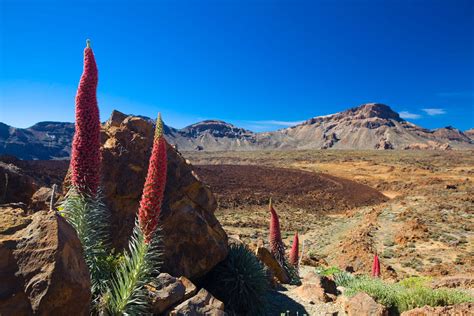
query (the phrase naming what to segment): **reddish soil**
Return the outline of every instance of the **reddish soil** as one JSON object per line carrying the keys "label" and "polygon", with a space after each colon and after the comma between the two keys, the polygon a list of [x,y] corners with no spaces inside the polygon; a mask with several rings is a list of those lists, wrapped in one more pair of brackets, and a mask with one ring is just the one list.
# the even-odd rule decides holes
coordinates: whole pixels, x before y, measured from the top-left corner
{"label": "reddish soil", "polygon": [[251,165],[199,165],[194,167],[198,176],[211,187],[217,198],[220,207],[224,208],[254,205],[263,205],[267,203],[270,196],[276,202],[311,211],[338,211],[356,207],[376,204],[388,200],[385,196],[377,190],[350,180],[340,178],[320,173],[316,173],[292,169]]}
{"label": "reddish soil", "polygon": [[51,186],[52,184],[56,184],[61,185],[67,172],[69,164],[69,160],[21,160],[16,158],[12,156],[2,155],[0,158],[0,162],[3,162],[7,164],[11,164],[21,169],[21,172],[25,175],[32,177],[38,185],[43,186]]}

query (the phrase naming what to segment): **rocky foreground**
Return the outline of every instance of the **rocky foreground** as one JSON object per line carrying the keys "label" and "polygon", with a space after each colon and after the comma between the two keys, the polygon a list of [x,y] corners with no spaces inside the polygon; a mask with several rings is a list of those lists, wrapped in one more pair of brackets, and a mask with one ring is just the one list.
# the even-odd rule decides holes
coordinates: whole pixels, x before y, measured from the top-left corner
{"label": "rocky foreground", "polygon": [[[214,214],[218,204],[210,188],[198,179],[191,164],[172,146],[168,146],[168,175],[161,221],[164,235],[164,262],[162,272],[148,288],[154,314],[185,315],[225,315],[225,305],[203,287],[209,272],[227,256],[230,243],[246,243],[271,272],[270,277],[275,287],[267,293],[270,303],[269,315],[277,315],[288,310],[290,314],[327,315],[387,315],[388,309],[363,292],[350,298],[343,295],[344,289],[337,287],[332,276],[323,276],[315,273],[314,266],[301,267],[302,284],[290,286],[288,277],[264,245],[249,243],[238,236],[229,238]],[[12,157],[2,157],[0,165],[0,185],[1,212],[0,231],[0,315],[88,315],[91,295],[89,275],[83,257],[81,245],[74,230],[58,213],[56,207],[62,197],[63,177],[67,170],[67,162],[21,161]],[[153,124],[148,120],[137,117],[129,117],[116,112],[102,128],[103,184],[104,199],[111,214],[112,246],[119,251],[124,247],[132,230],[146,173],[153,135]],[[473,306],[469,302],[458,306],[424,308],[403,313],[405,315],[468,315]],[[334,209],[344,204],[355,207],[384,202],[388,199],[372,188],[367,188],[359,203],[352,205],[355,200],[351,199],[341,204],[337,201],[331,202]],[[450,278],[438,279],[434,287],[472,288],[474,282],[472,277],[463,276],[462,280]],[[322,177],[318,180],[327,181],[329,187],[334,186],[326,194],[337,193],[340,188],[360,188],[354,181],[340,181],[335,177]],[[53,183],[59,186],[50,207]],[[215,181],[205,174],[205,166],[198,169],[209,182]],[[228,200],[223,205],[231,205],[237,197],[228,196]],[[218,196],[226,196],[224,187]],[[385,266],[382,274],[390,275]],[[259,201],[249,200],[250,205]],[[311,180],[305,186],[310,188]],[[318,189],[317,185],[309,191]]]}

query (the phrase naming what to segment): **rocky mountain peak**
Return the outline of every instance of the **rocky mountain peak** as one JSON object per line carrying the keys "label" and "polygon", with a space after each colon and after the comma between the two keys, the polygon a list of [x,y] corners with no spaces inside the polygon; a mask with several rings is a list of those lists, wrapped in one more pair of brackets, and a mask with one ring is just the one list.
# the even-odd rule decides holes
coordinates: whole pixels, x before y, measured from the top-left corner
{"label": "rocky mountain peak", "polygon": [[254,134],[250,131],[246,130],[242,128],[239,128],[229,123],[219,120],[206,120],[191,125],[184,128],[180,130],[180,134],[193,137],[196,137],[205,133],[211,134],[212,136],[219,137],[226,137],[233,138],[241,136],[250,136]]}
{"label": "rocky mountain peak", "polygon": [[369,103],[347,110],[341,114],[347,114],[351,116],[355,116],[357,118],[364,119],[371,118],[392,119],[398,121],[404,121],[400,117],[398,113],[394,111],[388,106],[384,104],[378,103]]}

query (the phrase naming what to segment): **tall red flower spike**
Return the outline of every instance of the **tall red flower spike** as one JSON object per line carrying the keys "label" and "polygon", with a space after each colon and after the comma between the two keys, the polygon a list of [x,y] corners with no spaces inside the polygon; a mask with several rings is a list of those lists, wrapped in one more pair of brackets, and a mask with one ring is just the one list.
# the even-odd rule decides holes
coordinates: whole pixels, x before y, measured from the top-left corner
{"label": "tall red flower spike", "polygon": [[71,184],[75,186],[80,192],[89,194],[95,197],[100,183],[100,164],[101,160],[100,147],[100,121],[96,95],[96,91],[98,82],[98,72],[93,52],[90,46],[90,41],[87,39],[87,45],[84,51],[84,66],[75,101],[75,132],[73,140],[70,166],[71,170]]}
{"label": "tall red flower spike", "polygon": [[269,203],[269,209],[271,213],[270,228],[269,240],[270,248],[271,252],[278,261],[283,265],[284,261],[284,246],[281,237],[280,226],[278,216],[272,205],[271,197]]}
{"label": "tall red flower spike", "polygon": [[378,256],[375,253],[374,257],[372,269],[372,277],[376,277],[379,278],[380,276],[380,264]]}
{"label": "tall red flower spike", "polygon": [[294,266],[296,267],[298,265],[299,253],[299,243],[298,232],[296,232],[294,236],[294,238],[291,250],[289,256],[289,263]]}
{"label": "tall red flower spike", "polygon": [[163,199],[166,182],[167,168],[167,161],[166,142],[163,133],[163,124],[160,113],[157,119],[155,132],[152,151],[149,162],[148,171],[139,208],[138,217],[140,225],[145,237],[145,242],[149,243],[157,227]]}

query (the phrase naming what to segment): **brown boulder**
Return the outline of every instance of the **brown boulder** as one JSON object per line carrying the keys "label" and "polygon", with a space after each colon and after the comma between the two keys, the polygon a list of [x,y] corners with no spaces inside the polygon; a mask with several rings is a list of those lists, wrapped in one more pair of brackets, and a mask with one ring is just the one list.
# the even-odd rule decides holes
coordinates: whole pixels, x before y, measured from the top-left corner
{"label": "brown boulder", "polygon": [[205,289],[201,289],[196,295],[178,305],[168,312],[168,315],[193,316],[207,315],[212,316],[221,316],[226,315],[224,308],[224,304],[220,301],[214,297],[207,291]]}
{"label": "brown boulder", "polygon": [[303,284],[292,291],[303,300],[310,303],[323,302],[328,302],[332,301],[337,294],[337,290],[335,282],[324,276],[321,276],[313,272],[308,272],[303,280]]}
{"label": "brown boulder", "polygon": [[165,273],[161,273],[154,282],[153,286],[148,286],[148,291],[153,314],[161,314],[173,305],[183,300],[185,293],[186,288],[180,280]]}
{"label": "brown boulder", "polygon": [[434,307],[426,306],[418,308],[403,312],[400,316],[451,316],[449,315],[456,316],[472,316],[474,309],[474,303],[463,303],[458,305],[446,306]]}
{"label": "brown boulder", "polygon": [[[161,215],[162,231],[164,237],[164,260],[163,271],[175,276],[185,276],[193,279],[204,275],[226,257],[228,251],[227,236],[214,215],[217,203],[210,189],[197,179],[193,173],[193,168],[173,147],[167,145],[168,169],[165,197]],[[151,121],[142,118],[124,115],[114,110],[111,118],[104,126],[102,131],[103,181],[105,200],[112,214],[113,246],[119,249],[126,247],[133,227],[141,196],[148,166],[149,157],[152,146],[154,125]]]}
{"label": "brown boulder", "polygon": [[259,259],[269,270],[272,274],[280,283],[285,284],[289,284],[291,280],[287,272],[274,257],[268,249],[264,247],[258,247],[256,250],[256,255]]}
{"label": "brown boulder", "polygon": [[81,244],[73,228],[62,218],[51,212],[41,211],[29,216],[22,209],[0,208],[2,216],[0,232],[0,315],[88,315],[91,297],[89,273],[84,260]]}
{"label": "brown boulder", "polygon": [[[31,198],[30,204],[30,208],[34,210],[35,211],[44,210],[48,210],[50,209],[50,205],[51,197],[53,189],[51,188],[46,187],[42,187],[36,191]],[[60,195],[57,189],[55,191],[54,201],[57,201],[60,197]]]}
{"label": "brown boulder", "polygon": [[316,273],[312,271],[306,274],[303,280],[303,283],[310,284],[314,284],[318,286],[323,289],[324,292],[329,294],[336,295],[338,294],[337,287],[336,283],[331,279],[325,276],[321,276]]}
{"label": "brown boulder", "polygon": [[367,294],[363,292],[361,292],[347,300],[345,303],[344,309],[348,316],[384,316],[388,315],[388,311],[386,307],[382,305],[377,303],[374,299]]}
{"label": "brown boulder", "polygon": [[13,203],[22,202],[28,204],[32,195],[34,194],[39,187],[34,178],[24,173],[22,169],[14,163],[19,163],[19,160],[15,159],[7,163],[0,160],[0,204],[7,203]]}
{"label": "brown boulder", "polygon": [[185,288],[185,292],[184,299],[186,300],[190,298],[196,294],[197,290],[196,286],[187,278],[183,276],[179,277],[180,282],[181,281]]}
{"label": "brown boulder", "polygon": [[303,283],[302,285],[292,290],[294,294],[303,300],[309,303],[314,304],[317,302],[329,302],[333,300],[325,293],[325,292],[323,288],[316,284],[307,283]]}

